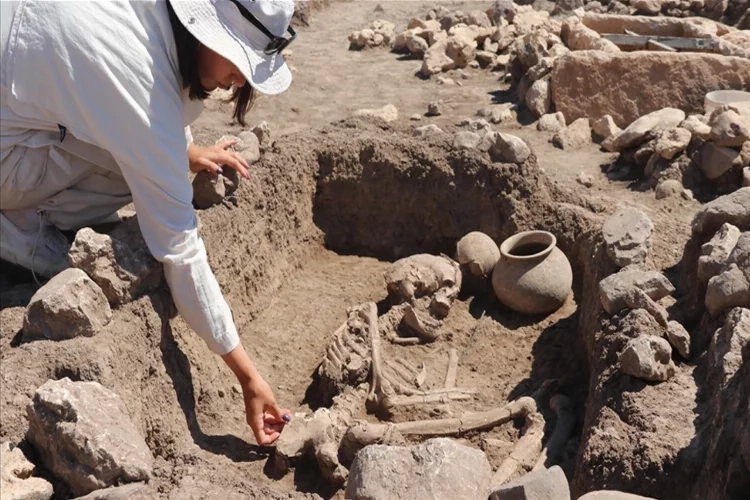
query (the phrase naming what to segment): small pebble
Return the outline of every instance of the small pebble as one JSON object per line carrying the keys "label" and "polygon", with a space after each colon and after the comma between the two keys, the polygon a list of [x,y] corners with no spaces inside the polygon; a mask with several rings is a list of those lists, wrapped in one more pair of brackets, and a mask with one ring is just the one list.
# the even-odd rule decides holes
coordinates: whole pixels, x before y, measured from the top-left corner
{"label": "small pebble", "polygon": [[218,389],[218,396],[222,398],[226,397],[224,396],[226,395],[224,390],[222,389]]}
{"label": "small pebble", "polygon": [[441,102],[439,101],[434,101],[428,105],[428,109],[427,114],[429,116],[438,116],[442,114],[441,106]]}
{"label": "small pebble", "polygon": [[242,389],[239,383],[232,386],[233,393],[240,394],[242,393]]}
{"label": "small pebble", "polygon": [[592,187],[594,182],[593,181],[593,177],[592,175],[581,172],[578,176],[576,181],[580,184],[584,185],[586,187]]}
{"label": "small pebble", "polygon": [[411,114],[410,120],[415,121],[420,121],[422,118],[423,117],[419,114],[413,114],[412,116]]}

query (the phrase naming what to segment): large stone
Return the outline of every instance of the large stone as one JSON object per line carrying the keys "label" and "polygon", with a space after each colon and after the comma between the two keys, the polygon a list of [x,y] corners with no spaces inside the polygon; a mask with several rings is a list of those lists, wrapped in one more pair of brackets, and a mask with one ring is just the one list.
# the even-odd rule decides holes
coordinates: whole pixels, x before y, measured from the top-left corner
{"label": "large stone", "polygon": [[729,312],[722,327],[713,336],[709,350],[713,367],[721,372],[721,381],[720,386],[724,387],[732,379],[743,364],[743,352],[750,342],[750,309],[746,308],[736,307]]}
{"label": "large stone", "polygon": [[354,116],[369,116],[376,117],[388,122],[396,121],[398,118],[398,109],[392,104],[388,104],[380,108],[367,108],[358,110],[354,112]]}
{"label": "large stone", "polygon": [[700,162],[699,164],[701,171],[709,180],[717,179],[733,167],[733,163],[739,156],[739,152],[731,148],[719,146],[716,142],[707,142],[700,151]]}
{"label": "large stone", "polygon": [[446,54],[453,62],[448,69],[466,68],[476,57],[476,43],[473,39],[458,35],[460,36],[449,36],[446,42]]}
{"label": "large stone", "polygon": [[579,22],[569,24],[569,32],[567,35],[567,44],[569,48],[575,51],[592,50],[597,50],[609,52],[620,52],[620,49],[612,42],[601,37],[598,33]]}
{"label": "large stone", "polygon": [[651,112],[670,107],[693,113],[704,113],[705,94],[716,89],[750,89],[750,60],[705,53],[673,53],[646,51],[626,52],[578,51],[557,57],[552,73],[552,98],[557,110],[562,112],[570,122],[583,116],[594,120],[606,115],[611,115],[617,125],[622,127]]}
{"label": "large stone", "polygon": [[475,149],[481,142],[482,138],[479,134],[469,131],[462,131],[457,133],[454,137],[453,143],[453,147],[457,149]]}
{"label": "large stone", "polygon": [[239,134],[238,138],[238,142],[235,148],[238,150],[241,157],[252,166],[256,162],[260,159],[261,154],[260,149],[260,141],[255,133],[250,130],[247,130]]}
{"label": "large stone", "polygon": [[710,234],[714,234],[724,223],[728,223],[738,227],[741,230],[750,230],[750,188],[741,188],[727,195],[722,196],[708,203],[697,213],[692,222],[692,235]]}
{"label": "large stone", "polygon": [[548,113],[552,105],[548,80],[536,80],[531,86],[527,92],[525,97],[525,101],[528,108],[536,117],[540,117]]}
{"label": "large stone", "polygon": [[645,35],[673,37],[689,37],[696,34],[696,27],[702,28],[704,35],[717,34],[721,36],[728,33],[727,29],[710,20],[693,17],[688,18],[635,16],[625,15],[599,14],[588,12],[582,18],[582,23],[600,33],[625,33],[626,30]]}
{"label": "large stone", "polygon": [[435,438],[413,447],[394,447],[382,445],[371,445],[364,448],[357,453],[351,467],[345,497],[352,500],[455,500],[460,498],[483,499],[489,496],[492,470],[484,452],[459,444],[456,440],[445,438]]}
{"label": "large stone", "polygon": [[111,305],[116,306],[133,300],[143,294],[159,286],[163,279],[163,267],[151,254],[144,240],[136,216],[123,222],[109,234],[99,234],[89,228],[79,230],[69,253],[69,261],[71,266],[85,271],[101,289]]}
{"label": "large stone", "polygon": [[440,129],[437,125],[433,124],[423,125],[425,126],[416,127],[413,131],[413,135],[416,137],[429,137],[438,135],[443,133],[442,129]]}
{"label": "large stone", "polygon": [[530,68],[537,65],[544,57],[550,56],[547,46],[546,34],[540,31],[536,31],[517,38],[514,44],[514,48],[517,55],[518,59],[524,68]]}
{"label": "large stone", "polygon": [[665,159],[670,160],[685,150],[689,144],[692,138],[692,134],[688,130],[677,127],[674,127],[663,130],[657,137],[655,148],[655,152]]}
{"label": "large stone", "polygon": [[727,266],[727,262],[740,237],[741,233],[737,227],[725,222],[715,234],[710,241],[702,245],[701,250],[702,255],[698,260],[698,275],[700,279],[706,282],[718,274]]}
{"label": "large stone", "polygon": [[734,307],[750,307],[750,279],[748,276],[750,270],[743,272],[737,264],[732,263],[720,274],[710,279],[708,283],[705,299],[705,306],[712,317],[717,317],[725,311]]}
{"label": "large stone", "polygon": [[691,338],[689,332],[678,322],[669,320],[666,335],[667,335],[667,339],[674,349],[676,349],[681,356],[685,359],[689,359],[690,353]]}
{"label": "large stone", "polygon": [[704,115],[690,115],[678,126],[687,130],[691,133],[693,139],[705,140],[709,138],[711,133],[711,127],[708,123],[708,118]]}
{"label": "large stone", "polygon": [[517,479],[503,485],[494,485],[489,500],[571,500],[570,491],[567,479],[562,469],[558,466],[553,466],[548,469],[544,469],[528,473]]}
{"label": "large stone", "polygon": [[227,195],[227,187],[224,182],[224,176],[221,174],[215,174],[208,170],[201,170],[194,178],[192,182],[193,192],[193,204],[200,209],[206,209],[221,203]]}
{"label": "large stone", "polygon": [[158,500],[158,496],[149,490],[148,486],[142,483],[133,483],[122,486],[108,488],[97,490],[87,495],[79,497],[73,500]]}
{"label": "large stone", "polygon": [[638,495],[611,490],[603,490],[601,491],[590,492],[578,498],[578,500],[657,500],[651,497],[646,497]]}
{"label": "large stone", "polygon": [[552,141],[553,145],[564,150],[572,150],[580,148],[591,142],[591,130],[589,120],[585,118],[579,118],[569,125],[560,131],[554,136]]}
{"label": "large stone", "polygon": [[627,207],[619,210],[604,223],[602,230],[608,255],[618,266],[623,267],[633,264],[644,263],[651,249],[651,244],[654,227],[653,223],[647,215],[638,209]]}
{"label": "large stone", "polygon": [[628,375],[652,382],[664,382],[673,376],[676,369],[671,357],[672,350],[668,341],[662,338],[651,335],[642,335],[629,341],[619,356],[622,372]]}
{"label": "large stone", "polygon": [[622,132],[622,131],[615,123],[610,115],[606,115],[593,122],[592,129],[595,135],[602,140],[605,140]]}
{"label": "large stone", "polygon": [[601,280],[599,288],[602,305],[606,312],[610,314],[615,314],[627,307],[627,294],[633,287],[644,291],[652,300],[657,301],[673,293],[676,289],[672,284],[661,272],[653,270],[646,271],[635,268],[626,268]]}
{"label": "large stone", "polygon": [[660,13],[662,6],[662,0],[633,0],[631,4],[634,9],[640,14],[656,15]]}
{"label": "large stone", "polygon": [[108,323],[112,316],[112,311],[102,290],[80,269],[68,268],[55,276],[33,295],[25,313],[23,327],[23,336],[27,339],[38,339],[63,340],[81,336],[89,337],[93,336]]}
{"label": "large stone", "polygon": [[508,134],[504,134],[497,132],[491,132],[487,134],[493,141],[491,148],[489,150],[490,156],[493,162],[510,163],[523,163],[531,155],[531,151],[528,145],[520,138],[516,136]]}
{"label": "large stone", "polygon": [[750,140],[750,116],[746,115],[741,115],[733,110],[727,110],[715,117],[711,122],[711,139],[715,142],[717,146],[732,147],[741,147],[745,141]]}
{"label": "large stone", "polygon": [[559,113],[544,114],[546,115],[541,116],[537,124],[537,128],[539,131],[556,133],[565,128],[565,119],[563,114],[558,112]]}
{"label": "large stone", "polygon": [[153,457],[144,440],[131,421],[123,401],[115,394],[96,382],[74,382],[67,378],[55,381],[49,381],[37,389],[27,411],[29,423],[28,439],[38,451],[38,455],[46,468],[66,483],[75,495],[84,495],[99,489],[131,482],[149,480],[153,465]]}
{"label": "large stone", "polygon": [[25,456],[22,450],[9,442],[3,442],[0,446],[0,499],[5,500],[49,500],[54,493],[52,485],[47,481],[41,478],[33,476],[35,467]]}
{"label": "large stone", "polygon": [[621,133],[608,139],[612,144],[610,150],[619,152],[625,149],[638,146],[658,136],[663,131],[675,127],[685,119],[685,113],[679,109],[671,108],[667,108],[649,113],[639,118],[626,127]]}
{"label": "large stone", "polygon": [[446,54],[447,48],[447,39],[437,41],[428,49],[423,58],[423,61],[420,73],[424,76],[428,77],[432,75],[437,74],[452,68],[454,63],[454,61]]}

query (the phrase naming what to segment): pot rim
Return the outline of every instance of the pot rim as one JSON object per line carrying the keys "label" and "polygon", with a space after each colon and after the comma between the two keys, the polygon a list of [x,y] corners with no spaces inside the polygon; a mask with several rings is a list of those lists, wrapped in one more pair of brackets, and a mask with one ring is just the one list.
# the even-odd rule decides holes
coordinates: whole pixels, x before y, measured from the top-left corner
{"label": "pot rim", "polygon": [[[550,232],[542,230],[531,230],[517,233],[503,241],[500,247],[501,257],[517,260],[530,260],[545,256],[552,252],[556,245],[556,236]],[[529,255],[516,255],[511,253],[511,250],[523,244],[528,244],[531,243],[539,243],[548,245],[543,250],[537,253]]]}

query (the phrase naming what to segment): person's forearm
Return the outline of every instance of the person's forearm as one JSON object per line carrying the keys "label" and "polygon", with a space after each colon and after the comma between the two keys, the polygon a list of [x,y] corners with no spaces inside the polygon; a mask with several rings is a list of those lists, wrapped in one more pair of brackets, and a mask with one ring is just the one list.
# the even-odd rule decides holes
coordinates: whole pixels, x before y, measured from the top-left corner
{"label": "person's forearm", "polygon": [[241,385],[248,384],[252,381],[261,377],[240,342],[233,350],[226,354],[221,356],[224,361],[233,372],[237,378]]}

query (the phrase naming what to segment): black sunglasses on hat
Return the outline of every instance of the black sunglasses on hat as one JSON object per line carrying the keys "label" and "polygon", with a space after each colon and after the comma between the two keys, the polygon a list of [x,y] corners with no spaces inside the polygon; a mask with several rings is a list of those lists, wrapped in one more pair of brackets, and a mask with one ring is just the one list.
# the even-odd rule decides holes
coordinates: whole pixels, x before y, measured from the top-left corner
{"label": "black sunglasses on hat", "polygon": [[274,35],[251,13],[240,3],[235,0],[229,0],[236,5],[243,16],[246,19],[267,36],[271,41],[265,46],[264,53],[268,55],[279,53],[290,44],[296,37],[296,31],[290,26],[288,26],[287,31],[291,36],[290,38],[280,37]]}

